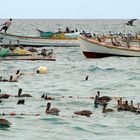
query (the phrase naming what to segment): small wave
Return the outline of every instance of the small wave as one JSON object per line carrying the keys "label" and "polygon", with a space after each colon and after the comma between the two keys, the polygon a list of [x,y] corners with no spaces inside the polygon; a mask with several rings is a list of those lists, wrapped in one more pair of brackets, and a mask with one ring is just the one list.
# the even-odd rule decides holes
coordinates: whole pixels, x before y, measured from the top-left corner
{"label": "small wave", "polygon": [[75,130],[82,131],[91,132],[89,131],[88,130],[84,128],[79,126],[72,127],[75,129]]}

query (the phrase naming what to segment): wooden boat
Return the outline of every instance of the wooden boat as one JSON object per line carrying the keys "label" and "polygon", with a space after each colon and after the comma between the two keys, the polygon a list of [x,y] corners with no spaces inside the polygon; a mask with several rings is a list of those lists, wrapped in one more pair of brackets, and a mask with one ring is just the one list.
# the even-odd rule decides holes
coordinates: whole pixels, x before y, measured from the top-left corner
{"label": "wooden boat", "polygon": [[8,60],[6,61],[10,60],[8,61],[15,60],[30,60],[34,61],[38,60],[51,61],[55,61],[57,60],[53,57],[51,57],[40,55],[22,55],[16,54],[18,55],[13,54],[12,56],[12,54],[4,57],[0,57],[0,60]]}
{"label": "wooden boat", "polygon": [[52,46],[67,47],[74,47],[79,46],[79,43],[78,38],[74,39],[69,38],[65,38],[59,39],[61,38],[56,38],[52,39],[54,38],[49,39],[40,37],[35,37],[25,36],[21,36],[9,34],[0,32],[0,45],[9,46],[7,45],[11,44],[15,46],[18,46],[19,44],[25,47],[28,46],[41,47]]}
{"label": "wooden boat", "polygon": [[80,34],[79,32],[68,32],[70,33],[66,32],[47,32],[37,29],[36,29],[39,33],[41,37],[48,38],[48,39],[53,38],[53,39],[57,38],[60,39],[78,39]]}
{"label": "wooden boat", "polygon": [[[52,51],[46,51],[44,54],[43,51],[38,53],[39,52],[33,52],[27,51],[25,49],[21,49],[17,50],[17,49],[12,52],[12,51],[9,50],[11,49],[3,49],[3,51],[0,51],[0,60],[8,60],[6,61],[11,60],[30,60],[34,61],[37,60],[52,61],[56,61],[55,55],[54,55]],[[27,52],[26,54],[25,51]],[[44,50],[43,48],[42,50]]]}
{"label": "wooden boat", "polygon": [[118,56],[135,57],[140,57],[140,50],[139,46],[133,46],[135,45],[131,46],[130,44],[129,48],[126,44],[122,44],[121,46],[116,46],[111,43],[111,42],[103,40],[105,41],[103,41],[98,39],[98,40],[94,38],[90,37],[91,38],[84,36],[86,35],[80,35],[80,46],[82,51],[86,58],[99,58],[111,56]]}

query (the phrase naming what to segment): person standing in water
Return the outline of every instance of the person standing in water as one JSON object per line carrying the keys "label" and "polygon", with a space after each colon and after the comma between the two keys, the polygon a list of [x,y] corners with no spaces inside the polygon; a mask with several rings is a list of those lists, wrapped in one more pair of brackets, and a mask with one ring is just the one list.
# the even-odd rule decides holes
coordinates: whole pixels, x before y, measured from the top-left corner
{"label": "person standing in water", "polygon": [[9,21],[6,22],[2,24],[4,26],[0,29],[0,33],[3,29],[5,32],[5,34],[7,30],[12,23],[12,18],[10,18]]}

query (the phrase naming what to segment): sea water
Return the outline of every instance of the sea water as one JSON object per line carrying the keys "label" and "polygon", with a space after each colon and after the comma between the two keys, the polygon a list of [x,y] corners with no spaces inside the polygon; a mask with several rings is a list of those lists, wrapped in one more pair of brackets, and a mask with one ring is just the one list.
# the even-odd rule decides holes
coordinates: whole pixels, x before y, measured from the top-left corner
{"label": "sea water", "polygon": [[[19,69],[23,74],[18,80],[18,82],[0,82],[1,93],[5,93],[13,95],[17,95],[19,87],[23,89],[23,93],[27,93],[32,95],[32,98],[25,98],[25,105],[17,105],[18,98],[12,97],[4,100],[0,105],[0,113],[6,113],[7,115],[0,117],[8,120],[13,124],[8,128],[0,128],[0,140],[26,140],[31,139],[38,140],[47,139],[52,140],[56,139],[61,140],[113,140],[111,139],[118,140],[140,140],[140,116],[130,112],[119,112],[116,110],[117,100],[113,99],[107,106],[109,108],[113,108],[116,112],[104,114],[102,112],[102,107],[94,108],[94,100],[89,98],[96,95],[98,90],[103,95],[114,97],[121,97],[125,100],[129,101],[133,100],[135,106],[140,100],[140,58],[136,57],[132,58],[122,57],[112,57],[97,59],[86,59],[79,47],[53,47],[56,57],[56,61],[0,61],[0,75],[8,79],[9,77]],[[123,24],[126,20],[45,20],[41,19],[35,20],[20,20],[16,19],[8,30],[8,33],[22,35],[38,36],[36,29],[47,31],[57,31],[59,27],[65,30],[67,26],[71,29],[77,28],[81,32],[84,30],[88,32],[92,32],[100,34],[104,33],[108,33],[108,31],[117,32],[123,32]],[[48,102],[51,102],[52,107],[58,108],[60,111],[58,116],[45,115],[46,106]],[[73,112],[84,110],[89,110],[93,113],[90,118],[83,116],[76,116]],[[45,66],[49,69],[47,74],[37,74],[36,71],[39,66]],[[54,100],[48,101],[41,98],[44,93],[56,99]],[[138,26],[134,27],[127,27],[127,31],[134,33],[139,30]],[[17,114],[17,115],[10,116],[11,111]],[[86,82],[85,79],[87,75],[90,76]],[[19,115],[22,113],[26,115]]]}

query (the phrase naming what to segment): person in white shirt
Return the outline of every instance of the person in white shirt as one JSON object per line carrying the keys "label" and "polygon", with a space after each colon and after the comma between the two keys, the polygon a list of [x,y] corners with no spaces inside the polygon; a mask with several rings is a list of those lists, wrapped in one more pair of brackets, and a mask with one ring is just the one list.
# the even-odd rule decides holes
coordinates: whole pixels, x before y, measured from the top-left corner
{"label": "person in white shirt", "polygon": [[8,21],[1,25],[3,25],[4,26],[0,29],[0,33],[2,30],[5,30],[5,34],[7,30],[12,23],[12,18],[10,18],[9,21]]}

